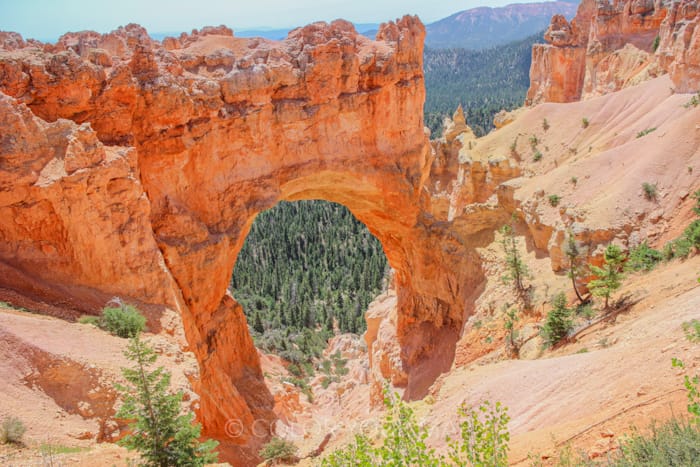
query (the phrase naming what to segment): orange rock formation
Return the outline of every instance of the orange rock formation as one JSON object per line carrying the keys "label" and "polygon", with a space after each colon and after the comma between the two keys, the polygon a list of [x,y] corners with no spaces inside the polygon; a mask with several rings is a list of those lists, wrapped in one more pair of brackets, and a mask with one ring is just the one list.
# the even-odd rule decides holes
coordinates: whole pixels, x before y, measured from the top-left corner
{"label": "orange rock formation", "polygon": [[700,89],[700,10],[697,0],[671,1],[667,0],[647,1],[633,0],[596,2],[592,0],[583,0],[575,17],[569,22],[562,16],[556,15],[545,35],[546,44],[534,45],[530,74],[531,82],[527,97],[528,104],[543,102],[569,102],[618,90],[664,73],[669,73],[678,92],[693,92]]}
{"label": "orange rock formation", "polygon": [[[140,26],[130,25],[105,35],[89,32],[64,35],[54,46],[25,41],[13,32],[0,34],[0,158],[0,248],[1,286],[73,311],[95,313],[112,296],[179,311],[188,342],[200,365],[200,378],[192,384],[201,397],[199,416],[206,434],[222,441],[223,457],[243,466],[257,461],[256,451],[269,435],[273,400],[263,381],[260,365],[242,310],[227,291],[235,260],[256,215],[281,200],[324,199],[344,204],[378,237],[396,274],[398,309],[396,324],[400,358],[389,358],[406,389],[406,397],[421,397],[435,377],[450,367],[469,297],[483,278],[474,248],[487,240],[469,241],[468,236],[493,227],[486,212],[501,212],[493,206],[457,213],[456,200],[489,198],[489,191],[476,189],[474,184],[495,188],[500,177],[487,175],[488,166],[460,167],[465,187],[456,198],[441,194],[457,169],[455,148],[438,154],[443,182],[429,180],[433,157],[422,122],[424,91],[422,64],[424,27],[416,17],[382,25],[374,41],[357,34],[349,22],[317,23],[292,31],[284,42],[236,38],[226,27],[210,28],[155,43]],[[457,235],[447,222],[458,219],[467,227]]]}

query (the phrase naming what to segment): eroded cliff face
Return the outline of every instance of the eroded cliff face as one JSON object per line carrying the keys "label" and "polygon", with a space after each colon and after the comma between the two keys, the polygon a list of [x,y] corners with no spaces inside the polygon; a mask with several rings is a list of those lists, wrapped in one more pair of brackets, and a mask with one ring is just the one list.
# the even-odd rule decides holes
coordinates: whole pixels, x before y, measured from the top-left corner
{"label": "eroded cliff face", "polygon": [[545,35],[546,44],[534,45],[530,74],[531,82],[526,102],[532,104],[543,102],[571,102],[616,91],[666,73],[670,74],[677,92],[693,92],[700,89],[700,57],[699,6],[697,0],[646,0],[606,1],[583,0],[575,17],[569,22],[562,16],[555,16]]}
{"label": "eroded cliff face", "polygon": [[[235,260],[256,215],[281,200],[323,199],[344,204],[380,239],[395,274],[397,293],[396,337],[400,348],[390,360],[408,398],[422,397],[434,379],[450,367],[470,296],[483,280],[471,238],[492,227],[489,213],[501,211],[491,203],[461,213],[457,200],[486,201],[486,191],[472,187],[445,204],[440,183],[429,180],[434,157],[421,121],[424,92],[422,65],[424,28],[416,17],[382,25],[374,41],[357,34],[349,22],[317,23],[292,31],[284,42],[236,38],[226,27],[210,28],[155,43],[140,26],[130,25],[105,35],[89,32],[64,35],[54,46],[26,41],[14,33],[0,33],[0,116],[5,130],[0,137],[0,239],[1,286],[78,313],[94,313],[115,294],[156,310],[159,306],[176,310],[182,318],[188,345],[197,358],[201,373],[192,386],[201,397],[199,415],[206,435],[222,440],[223,457],[241,465],[253,464],[274,420],[273,399],[263,382],[259,361],[242,310],[227,291]],[[461,176],[493,189],[499,182],[486,175],[485,165],[476,162],[467,172],[460,166]],[[458,169],[448,152],[438,154],[445,175]],[[456,233],[450,226],[459,220],[466,227]]]}

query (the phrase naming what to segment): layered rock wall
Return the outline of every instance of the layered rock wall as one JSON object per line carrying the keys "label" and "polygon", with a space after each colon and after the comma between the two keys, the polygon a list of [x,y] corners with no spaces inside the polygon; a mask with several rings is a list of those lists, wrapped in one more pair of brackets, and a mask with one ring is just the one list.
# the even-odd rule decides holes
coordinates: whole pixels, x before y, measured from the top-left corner
{"label": "layered rock wall", "polygon": [[526,101],[529,105],[542,102],[571,102],[619,90],[669,72],[677,92],[694,92],[700,89],[700,14],[698,0],[647,0],[606,1],[582,0],[576,15],[570,22],[561,16],[555,16],[545,35],[546,44],[534,45],[530,74],[531,82]]}

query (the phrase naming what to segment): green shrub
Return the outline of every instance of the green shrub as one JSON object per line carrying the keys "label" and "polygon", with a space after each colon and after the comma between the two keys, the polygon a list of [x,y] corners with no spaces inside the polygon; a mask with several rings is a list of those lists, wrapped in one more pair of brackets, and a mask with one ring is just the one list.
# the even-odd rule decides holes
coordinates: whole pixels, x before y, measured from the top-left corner
{"label": "green shrub", "polygon": [[575,309],[575,314],[589,320],[593,319],[597,314],[595,310],[589,302],[584,304],[579,304]]}
{"label": "green shrub", "polygon": [[266,460],[274,463],[279,461],[286,462],[291,462],[295,461],[297,455],[298,449],[293,443],[278,437],[274,437],[266,444],[262,448],[259,452],[259,456]]}
{"label": "green shrub", "polygon": [[96,316],[88,315],[82,315],[78,320],[79,323],[92,325],[96,327],[100,327],[100,318]]}
{"label": "green shrub", "polygon": [[349,370],[347,367],[347,363],[348,359],[342,358],[340,350],[331,356],[333,362],[334,372],[337,376],[344,376],[348,374]]}
{"label": "green shrub", "polygon": [[327,389],[334,380],[335,379],[327,376],[324,376],[322,380],[321,381],[321,385],[323,389]]}
{"label": "green shrub", "polygon": [[321,363],[320,370],[326,375],[331,375],[332,367],[332,363],[329,359],[325,359],[321,361]]}
{"label": "green shrub", "polygon": [[50,457],[55,455],[66,454],[73,454],[85,451],[91,448],[86,448],[74,446],[69,446],[57,444],[46,443],[42,443],[39,447],[39,452],[44,456]]}
{"label": "green shrub", "polygon": [[691,249],[693,245],[684,235],[678,238],[665,244],[663,249],[662,254],[665,260],[670,260],[676,258],[686,258],[690,255]]}
{"label": "green shrub", "polygon": [[582,128],[584,129],[588,128],[590,123],[588,119],[589,118],[584,117],[583,119],[582,117]]}
{"label": "green shrub", "polygon": [[[554,465],[561,467],[664,467],[670,466],[685,467],[694,467],[699,465],[697,461],[700,457],[700,430],[683,420],[674,418],[660,425],[652,423],[650,427],[650,434],[644,436],[635,430],[632,434],[622,438],[617,452],[609,454],[607,459],[600,461],[591,460],[585,453],[575,455],[572,451],[570,446],[565,447],[559,454],[558,458]],[[536,463],[532,465],[543,465]]]}
{"label": "green shrub", "polygon": [[133,305],[125,304],[120,304],[117,306],[109,306],[104,308],[102,313],[101,326],[114,335],[124,338],[130,338],[134,337],[145,329],[146,319]]}
{"label": "green shrub", "polygon": [[627,262],[625,264],[625,270],[630,271],[651,271],[665,256],[659,251],[649,247],[646,240],[636,247],[630,249]]}
{"label": "green shrub", "polygon": [[538,152],[537,150],[533,156],[533,161],[535,162],[539,162],[542,158],[543,157],[542,153],[538,150]]}
{"label": "green shrub", "polygon": [[651,201],[655,201],[657,197],[657,185],[646,182],[645,181],[642,185],[642,189],[645,197],[646,199]]}
{"label": "green shrub", "polygon": [[690,245],[696,247],[700,246],[700,220],[695,220],[684,230],[683,237]]}
{"label": "green shrub", "polygon": [[456,466],[480,466],[499,467],[508,465],[508,454],[510,436],[507,427],[510,418],[507,414],[507,409],[498,402],[493,406],[487,401],[481,404],[477,409],[462,405],[458,412],[463,419],[460,425],[462,439],[458,442],[449,442],[449,458]]}
{"label": "green shrub", "polygon": [[556,207],[559,203],[561,199],[561,197],[560,196],[556,194],[551,194],[553,195],[549,195],[548,199],[549,203],[552,207]]}
{"label": "green shrub", "polygon": [[[684,258],[690,255],[691,249],[696,248],[700,248],[700,219],[696,219],[686,228],[681,236],[665,245],[662,252],[664,259],[669,260],[675,258]],[[697,201],[696,205],[692,210],[700,217],[700,189],[692,195]]]}
{"label": "green shrub", "polygon": [[547,119],[545,118],[544,118],[542,123],[542,127],[545,133],[546,132],[547,132],[550,127],[550,125]]}
{"label": "green shrub", "polygon": [[700,92],[699,92],[691,98],[690,101],[685,104],[684,105],[685,108],[696,107],[700,104]]}
{"label": "green shrub", "polygon": [[517,135],[511,144],[510,147],[511,156],[516,157],[518,156],[517,147]]}
{"label": "green shrub", "polygon": [[661,36],[657,35],[654,40],[652,44],[652,51],[655,52],[657,51],[660,44],[660,37]]}
{"label": "green shrub", "polygon": [[621,442],[619,456],[610,463],[611,466],[620,467],[653,466],[696,466],[700,457],[700,430],[688,423],[677,419],[673,419],[658,427],[652,423],[650,435],[646,436],[636,433]]}
{"label": "green shrub", "polygon": [[0,426],[0,440],[3,444],[12,443],[18,444],[22,442],[22,438],[26,430],[26,428],[21,420],[15,417],[10,416],[5,418]]}
{"label": "green shrub", "polygon": [[554,345],[567,336],[573,328],[572,310],[566,307],[567,301],[565,293],[561,292],[552,299],[552,309],[548,314],[542,327],[541,332],[546,344],[550,346]]}
{"label": "green shrub", "polygon": [[683,323],[682,327],[687,340],[694,343],[700,343],[700,320],[696,319],[691,320],[691,321]]}
{"label": "green shrub", "polygon": [[656,127],[651,127],[653,128],[648,128],[641,131],[637,133],[636,138],[640,138],[645,136],[656,130]]}
{"label": "green shrub", "polygon": [[300,378],[298,377],[302,377],[303,374],[302,369],[298,364],[294,363],[293,363],[289,365],[288,365],[287,369],[291,375],[292,374],[295,377]]}
{"label": "green shrub", "polygon": [[[686,391],[686,396],[688,401],[687,410],[691,417],[691,423],[698,429],[700,429],[700,375],[691,376],[686,374],[684,377],[684,384]],[[693,343],[700,343],[700,321],[696,319],[688,322],[684,322],[682,326],[686,339]],[[684,363],[679,359],[674,357],[672,360],[672,366],[676,368],[686,368]]]}
{"label": "green shrub", "polygon": [[328,455],[320,464],[324,467],[392,467],[415,466],[427,467],[460,466],[502,467],[508,465],[507,456],[510,437],[507,427],[509,419],[506,408],[499,403],[482,402],[476,409],[463,405],[459,410],[461,439],[455,440],[447,439],[449,448],[448,457],[436,454],[434,449],[428,447],[425,441],[428,437],[427,428],[419,425],[411,408],[401,400],[398,395],[390,395],[387,390],[385,397],[385,404],[388,410],[383,425],[385,436],[380,445],[374,447],[365,435],[356,435],[353,443]]}
{"label": "green shrub", "polygon": [[536,148],[540,141],[537,136],[533,134],[533,135],[530,136],[529,141],[530,144],[533,149]]}

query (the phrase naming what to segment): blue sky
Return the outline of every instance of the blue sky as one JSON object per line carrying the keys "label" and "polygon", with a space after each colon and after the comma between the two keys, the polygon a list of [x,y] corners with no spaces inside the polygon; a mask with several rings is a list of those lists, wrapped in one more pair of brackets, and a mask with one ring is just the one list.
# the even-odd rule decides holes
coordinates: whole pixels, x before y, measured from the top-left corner
{"label": "blue sky", "polygon": [[53,40],[65,32],[89,29],[107,33],[119,26],[134,22],[141,24],[151,32],[182,32],[208,25],[224,24],[235,29],[248,29],[264,27],[281,28],[303,25],[315,21],[342,18],[361,23],[376,23],[397,18],[407,13],[419,15],[424,22],[431,22],[458,11],[479,6],[501,6],[511,3],[523,3],[518,0],[107,0],[0,0],[0,30],[19,31],[23,36],[46,40]]}

